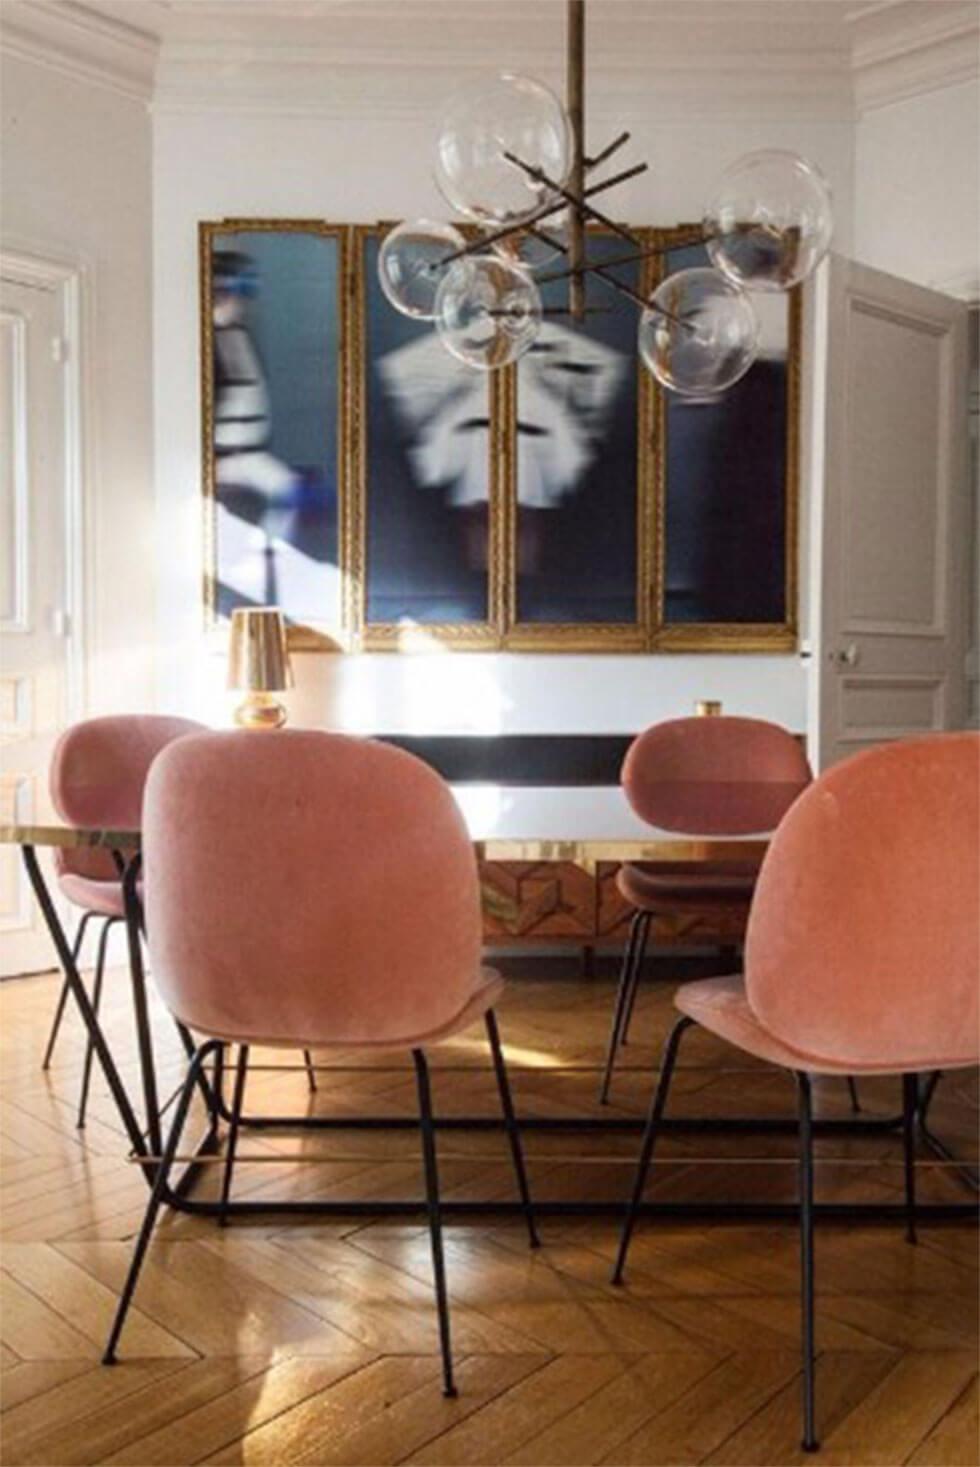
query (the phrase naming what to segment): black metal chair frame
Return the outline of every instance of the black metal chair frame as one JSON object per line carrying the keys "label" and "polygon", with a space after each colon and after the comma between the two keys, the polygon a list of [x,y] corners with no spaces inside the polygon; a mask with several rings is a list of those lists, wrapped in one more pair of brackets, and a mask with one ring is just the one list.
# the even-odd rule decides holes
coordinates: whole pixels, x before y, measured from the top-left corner
{"label": "black metal chair frame", "polygon": [[[220,1088],[220,1070],[223,1066],[224,1041],[211,1039],[194,1049],[179,1094],[168,1137],[156,1173],[130,1265],[103,1356],[103,1364],[116,1364],[118,1344],[160,1207],[168,1197],[168,1185],[195,1088],[204,1085],[207,1094],[206,1060],[213,1058],[217,1072],[214,1078],[215,1089]],[[422,1047],[411,1050],[416,1076],[425,1184],[425,1206],[428,1220],[438,1317],[443,1376],[443,1394],[449,1398],[457,1395],[453,1374],[449,1305],[442,1237],[442,1207],[439,1187],[435,1126],[428,1061]],[[531,1248],[540,1246],[528,1182],[520,1135],[495,1014],[489,1009],[484,1018],[520,1201]],[[239,1045],[218,1213],[220,1225],[227,1226],[233,1173],[247,1076],[249,1045]]]}
{"label": "black metal chair frame", "polygon": [[[139,1063],[142,1125],[80,976],[73,951],[43,875],[35,846],[25,842],[21,848],[24,864],[68,985],[89,1035],[130,1148],[131,1159],[139,1166],[148,1187],[153,1188],[163,1147],[159,1098],[141,941],[142,912],[137,889],[141,865],[139,852],[113,852],[123,880],[129,953],[129,971]],[[418,1211],[417,1199],[376,1201],[289,1200],[228,1202],[228,1215],[414,1216]],[[291,1115],[242,1115],[240,1125],[251,1129],[322,1130],[415,1130],[419,1123],[409,1116]],[[644,1203],[643,1211],[676,1218],[757,1220],[796,1219],[796,1206],[778,1203],[733,1201],[690,1202]],[[662,1129],[684,1134],[785,1134],[796,1132],[796,1120],[771,1116],[665,1117]],[[554,1116],[528,1115],[521,1117],[522,1132],[612,1135],[642,1132],[644,1123],[641,1117],[621,1115]],[[208,1128],[193,1149],[202,1160],[219,1150],[221,1123],[233,1120],[222,1093],[223,1054],[214,1055],[212,1074],[199,1067],[196,1081],[208,1111]],[[192,1160],[173,1184],[165,1184],[163,1201],[171,1208],[198,1215],[220,1216],[220,1202],[191,1195],[202,1169]],[[835,1118],[813,1122],[817,1135],[877,1136],[894,1134],[903,1117],[894,1115]],[[975,1198],[979,1182],[974,1168],[954,1155],[927,1125],[927,1113],[935,1087],[935,1077],[927,1085],[919,1105],[918,1130],[924,1145],[955,1168]],[[891,1220],[900,1209],[888,1202],[814,1204],[818,1215],[868,1221]],[[562,1198],[537,1204],[537,1215],[572,1216],[607,1215],[617,1207],[604,1200]],[[443,1116],[434,1121],[435,1130],[496,1131],[504,1122],[490,1115]],[[451,1211],[458,1216],[501,1216],[520,1206],[496,1199],[454,1200]],[[976,1200],[921,1204],[920,1217],[976,1220]],[[197,1050],[190,1033],[178,1023],[177,1030],[189,1063]]]}
{"label": "black metal chair frame", "polygon": [[[598,1095],[599,1104],[607,1105],[617,1055],[620,1048],[626,1046],[645,959],[650,927],[654,913],[648,909],[636,908],[633,915],[628,941],[624,953]],[[724,974],[733,970],[737,961],[737,946],[726,944],[719,947],[719,960]],[[858,1114],[861,1108],[856,1081],[849,1075],[846,1079],[853,1113]]]}
{"label": "black metal chair frame", "polygon": [[[91,999],[91,1010],[97,1019],[101,1001],[109,932],[114,924],[126,922],[126,915],[109,915],[102,917],[103,925],[98,944]],[[41,1066],[43,1072],[49,1070],[71,988],[69,977],[64,976]],[[76,1122],[78,1130],[85,1127],[95,1046],[92,1034],[86,1025],[87,1035],[84,1065]],[[71,959],[77,970],[88,923],[102,915],[90,910],[84,910],[71,947]],[[305,1048],[302,1052],[309,1092],[317,1092],[316,1071],[312,1052]],[[141,929],[143,924],[141,911],[140,918]]]}
{"label": "black metal chair frame", "polygon": [[[815,1410],[814,1183],[812,1090],[811,1077],[807,1072],[786,1071],[794,1075],[798,1090],[799,1196],[798,1213],[800,1230],[802,1349],[802,1449],[808,1452],[818,1451]],[[677,1020],[665,1042],[658,1081],[654,1091],[638,1159],[631,1195],[628,1201],[611,1282],[621,1286],[629,1247],[641,1206],[663,1119],[681,1039],[688,1028],[695,1026],[695,1020],[684,1014]],[[905,1214],[906,1236],[911,1244],[917,1241],[916,1225],[915,1154],[917,1129],[921,1119],[923,1098],[917,1074],[903,1074],[902,1130],[905,1177]]]}
{"label": "black metal chair frame", "polygon": [[[91,1007],[94,1015],[98,1015],[101,1001],[109,934],[113,925],[124,922],[124,915],[104,915],[85,909],[80,921],[72,947],[72,958],[77,967],[89,922],[101,917],[103,924],[98,943],[91,998]],[[42,1062],[42,1070],[47,1071],[50,1067],[70,991],[69,979],[65,977],[62,984]],[[93,1061],[95,1049],[90,1031],[87,1035],[83,1073],[75,1126],[80,1130],[85,1127]]]}

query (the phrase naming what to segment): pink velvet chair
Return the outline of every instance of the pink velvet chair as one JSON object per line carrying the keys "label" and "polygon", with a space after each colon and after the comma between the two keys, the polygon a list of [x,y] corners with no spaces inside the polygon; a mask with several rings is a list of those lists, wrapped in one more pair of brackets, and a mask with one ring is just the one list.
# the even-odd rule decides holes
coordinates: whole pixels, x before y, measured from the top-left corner
{"label": "pink velvet chair", "polygon": [[[55,746],[49,773],[50,795],[59,818],[69,825],[120,830],[140,829],[144,786],[151,763],[162,748],[179,737],[203,729],[201,724],[183,718],[151,715],[121,715],[95,718],[75,724],[63,733]],[[111,852],[107,850],[57,850],[55,854],[56,879],[62,895],[83,912],[75,938],[73,956],[78,960],[89,922],[102,921],[93,981],[92,1006],[97,1013],[101,999],[108,937],[112,926],[126,919],[121,879]],[[63,983],[42,1064],[44,1070],[49,1067],[68,996],[68,985]],[[87,1042],[77,1119],[77,1126],[84,1127],[94,1048]]]}
{"label": "pink velvet chair", "polygon": [[250,1046],[411,1049],[418,1087],[424,1168],[446,1395],[454,1394],[433,1118],[426,1050],[482,1019],[486,1028],[531,1246],[537,1242],[517,1126],[493,1009],[504,987],[500,976],[481,964],[482,930],[476,861],[465,824],[449,789],[437,774],[415,757],[382,743],[311,731],[211,733],[181,740],[160,755],[149,775],[144,810],[144,866],[152,973],[167,1007],[201,1042],[190,1064],[105,1354],[111,1364],[184,1125],[193,1087],[205,1059],[222,1042],[240,1046],[222,1192],[222,1214],[227,1210]]}
{"label": "pink velvet chair", "polygon": [[[656,828],[699,835],[732,836],[766,833],[773,829],[813,776],[798,740],[782,727],[762,720],[730,716],[686,717],[653,725],[635,739],[624,761],[621,783],[630,806],[644,820]],[[634,911],[613,1014],[599,1099],[607,1103],[618,1048],[626,1042],[653,917],[661,914],[711,920],[738,910],[743,923],[747,918],[759,862],[750,860],[688,866],[665,862],[625,864],[618,873],[616,884]],[[722,954],[733,965],[734,947]]]}
{"label": "pink velvet chair", "polygon": [[753,1056],[793,1072],[798,1086],[800,1133],[800,1205],[803,1326],[803,1447],[815,1451],[814,1372],[812,1075],[902,1075],[907,1224],[910,1241],[915,1239],[914,1148],[920,1074],[978,1064],[978,982],[980,978],[980,735],[962,732],[893,743],[864,752],[828,770],[799,798],[780,825],[761,868],[749,918],[743,975],[686,983],[674,995],[680,1015],[666,1044],[612,1279],[620,1282],[656,1141],[681,1036],[695,1022]]}

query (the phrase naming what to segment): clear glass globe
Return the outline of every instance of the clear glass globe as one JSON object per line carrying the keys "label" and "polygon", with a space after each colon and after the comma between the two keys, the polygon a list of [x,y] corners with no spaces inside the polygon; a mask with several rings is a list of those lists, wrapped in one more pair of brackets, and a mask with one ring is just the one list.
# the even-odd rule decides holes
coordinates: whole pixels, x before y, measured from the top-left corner
{"label": "clear glass globe", "polygon": [[829,184],[819,169],[797,154],[782,150],[764,150],[744,155],[726,170],[707,206],[703,220],[708,252],[713,264],[736,283],[748,289],[770,291],[790,289],[808,277],[828,251],[833,231],[832,198]]}
{"label": "clear glass globe", "polygon": [[544,172],[558,184],[564,184],[571,162],[571,135],[566,113],[555,95],[542,83],[527,77],[506,73],[460,87],[452,96],[440,121],[434,178],[449,204],[469,217],[482,222],[517,223],[529,217],[550,195],[547,186],[537,183],[504,156],[507,151]]}
{"label": "clear glass globe", "polygon": [[377,264],[380,285],[387,299],[398,310],[409,317],[432,320],[435,316],[435,301],[438,288],[444,273],[443,260],[465,246],[465,240],[459,231],[448,224],[424,220],[416,220],[400,224],[386,235],[380,247]]}
{"label": "clear glass globe", "polygon": [[537,228],[555,244],[550,243],[529,231],[523,231],[494,242],[491,247],[502,259],[532,272],[545,269],[560,259],[567,248],[568,236],[568,223],[567,216],[564,212],[543,220]]}
{"label": "clear glass globe", "polygon": [[516,360],[528,350],[538,335],[542,318],[542,306],[538,289],[526,272],[505,262],[495,255],[478,255],[459,262],[449,268],[440,284],[436,301],[436,328],[443,343],[450,352],[468,365],[484,370],[501,367]]}
{"label": "clear glass globe", "polygon": [[692,268],[675,273],[660,284],[640,320],[638,346],[644,361],[661,385],[683,395],[706,396],[717,394],[737,382],[750,368],[758,351],[759,321],[752,303],[742,290],[718,271],[708,268]]}

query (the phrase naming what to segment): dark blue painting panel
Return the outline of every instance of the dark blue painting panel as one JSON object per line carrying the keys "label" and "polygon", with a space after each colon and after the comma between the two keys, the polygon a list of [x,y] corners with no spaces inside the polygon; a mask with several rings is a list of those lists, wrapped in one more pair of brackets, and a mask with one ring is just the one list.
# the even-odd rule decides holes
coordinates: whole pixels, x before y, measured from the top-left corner
{"label": "dark blue painting panel", "polygon": [[211,447],[215,509],[216,599],[219,614],[228,615],[234,606],[264,604],[281,605],[291,623],[317,627],[339,624],[341,598],[338,559],[338,486],[340,466],[340,242],[336,236],[301,230],[243,229],[211,231],[209,253],[212,398]]}
{"label": "dark blue painting panel", "polygon": [[[663,623],[782,624],[786,619],[787,444],[789,396],[787,297],[781,295],[753,296],[762,320],[761,353],[745,377],[718,397],[690,398],[665,392]],[[708,263],[702,246],[693,246],[670,251],[665,260],[666,273]]]}
{"label": "dark blue painting panel", "polygon": [[448,625],[486,622],[489,616],[490,430],[488,374],[468,368],[444,349],[431,322],[411,320],[394,309],[382,294],[377,275],[378,238],[371,236],[363,243],[365,416],[365,620],[369,624]]}
{"label": "dark blue painting panel", "polygon": [[[635,305],[594,277],[588,283],[588,304],[602,309],[580,323],[559,315],[546,316],[538,339],[517,367],[516,458],[516,613],[520,624],[634,624],[637,620],[638,403]],[[616,237],[589,235],[588,258],[599,263],[630,253],[630,244]],[[568,307],[568,281],[544,283],[541,297],[546,308]],[[638,289],[637,265],[620,266],[615,273],[626,284]]]}

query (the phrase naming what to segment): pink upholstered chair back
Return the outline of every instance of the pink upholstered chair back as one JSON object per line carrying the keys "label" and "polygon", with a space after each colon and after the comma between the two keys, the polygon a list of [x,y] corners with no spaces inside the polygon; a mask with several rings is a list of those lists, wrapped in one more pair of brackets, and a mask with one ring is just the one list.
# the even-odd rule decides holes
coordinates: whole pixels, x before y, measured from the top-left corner
{"label": "pink upholstered chair back", "polygon": [[784,1042],[815,1057],[850,1064],[922,1070],[978,1062],[978,988],[980,976],[980,736],[966,732],[898,742],[867,751],[831,768],[798,800],[776,833],[762,867],[749,920],[746,949],[747,997],[761,1023]]}
{"label": "pink upholstered chair back", "polygon": [[213,1037],[288,1044],[404,1043],[451,1023],[480,984],[481,920],[475,857],[465,824],[448,787],[434,771],[413,756],[379,742],[313,731],[209,733],[179,741],[160,755],[149,777],[144,810],[144,862],[152,972],[168,1007],[194,1030]]}
{"label": "pink upholstered chair back", "polygon": [[[159,751],[176,738],[203,729],[201,724],[183,718],[153,715],[118,715],[90,719],[73,725],[61,735],[55,747],[49,773],[50,795],[60,819],[71,825],[121,829],[140,829],[144,787],[150,766]],[[100,880],[117,880],[116,867],[109,851],[58,851],[56,869]]]}
{"label": "pink upholstered chair back", "polygon": [[630,805],[642,819],[659,828],[696,834],[739,835],[773,830],[791,804],[812,779],[805,753],[796,738],[782,727],[762,720],[730,716],[707,716],[670,720],[650,727],[633,742],[623,763],[622,784]]}

